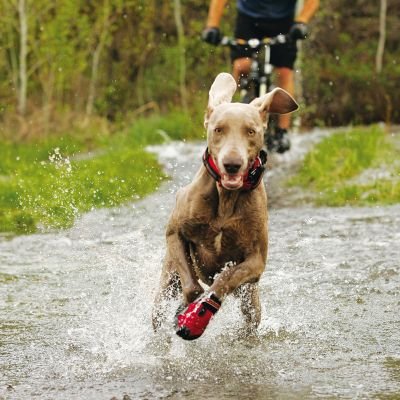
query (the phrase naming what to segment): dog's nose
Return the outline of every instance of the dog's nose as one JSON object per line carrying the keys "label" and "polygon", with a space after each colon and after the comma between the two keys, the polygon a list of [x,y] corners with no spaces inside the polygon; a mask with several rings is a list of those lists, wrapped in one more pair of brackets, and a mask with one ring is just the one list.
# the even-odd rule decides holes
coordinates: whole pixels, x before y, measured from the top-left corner
{"label": "dog's nose", "polygon": [[241,164],[230,162],[232,163],[225,163],[223,164],[225,169],[228,174],[234,174],[238,172],[241,166]]}

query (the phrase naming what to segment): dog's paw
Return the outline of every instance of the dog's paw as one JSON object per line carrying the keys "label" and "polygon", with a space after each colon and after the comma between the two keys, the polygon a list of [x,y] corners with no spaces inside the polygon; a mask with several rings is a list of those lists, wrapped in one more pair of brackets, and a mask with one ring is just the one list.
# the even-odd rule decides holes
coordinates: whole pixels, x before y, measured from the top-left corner
{"label": "dog's paw", "polygon": [[214,315],[219,309],[221,304],[220,300],[213,294],[207,296],[201,297],[197,300],[189,304],[187,308],[177,315],[177,327],[176,334],[185,340],[193,340],[199,338],[204,332],[210,321]]}

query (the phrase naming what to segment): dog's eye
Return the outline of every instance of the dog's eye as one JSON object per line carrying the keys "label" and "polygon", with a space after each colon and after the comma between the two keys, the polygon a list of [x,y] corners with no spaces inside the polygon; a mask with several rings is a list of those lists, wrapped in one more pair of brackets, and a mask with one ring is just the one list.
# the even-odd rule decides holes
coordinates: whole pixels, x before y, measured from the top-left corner
{"label": "dog's eye", "polygon": [[214,129],[214,132],[217,134],[221,134],[222,132],[222,128],[217,127],[217,128]]}
{"label": "dog's eye", "polygon": [[250,136],[254,136],[255,134],[255,130],[253,129],[248,129],[248,135]]}

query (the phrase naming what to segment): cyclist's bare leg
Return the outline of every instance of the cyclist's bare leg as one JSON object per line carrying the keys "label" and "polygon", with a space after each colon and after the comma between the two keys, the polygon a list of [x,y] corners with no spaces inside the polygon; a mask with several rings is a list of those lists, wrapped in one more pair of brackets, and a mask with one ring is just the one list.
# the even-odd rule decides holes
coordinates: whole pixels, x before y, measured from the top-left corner
{"label": "cyclist's bare leg", "polygon": [[[294,73],[292,69],[285,67],[276,68],[277,80],[277,86],[278,86],[284,89],[292,95],[294,94]],[[288,129],[290,127],[291,117],[289,113],[284,115],[279,115],[279,127],[284,129]]]}
{"label": "cyclist's bare leg", "polygon": [[243,57],[241,58],[235,59],[233,62],[233,76],[237,83],[239,84],[240,79],[242,76],[246,76],[249,73],[251,65],[251,59],[247,57]]}

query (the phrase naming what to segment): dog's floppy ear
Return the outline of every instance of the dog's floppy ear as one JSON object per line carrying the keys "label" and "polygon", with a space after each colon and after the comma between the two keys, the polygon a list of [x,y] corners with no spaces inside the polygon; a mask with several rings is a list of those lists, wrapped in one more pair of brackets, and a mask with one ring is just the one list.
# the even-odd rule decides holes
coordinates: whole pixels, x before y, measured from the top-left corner
{"label": "dog's floppy ear", "polygon": [[233,96],[237,88],[236,82],[232,75],[228,73],[219,73],[211,86],[209,93],[209,97],[207,110],[205,118],[205,126],[207,125],[207,121],[213,110],[217,106],[223,103],[227,103],[231,102]]}
{"label": "dog's floppy ear", "polygon": [[250,104],[258,108],[262,119],[264,122],[268,113],[272,113],[283,114],[290,113],[298,109],[298,104],[289,93],[284,90],[280,88],[276,88],[270,92],[259,98],[254,99]]}

